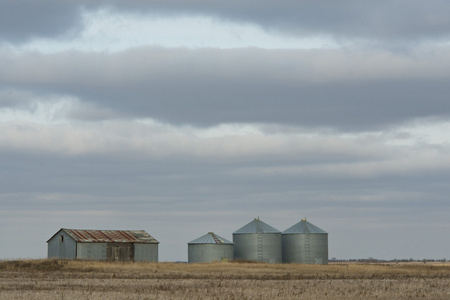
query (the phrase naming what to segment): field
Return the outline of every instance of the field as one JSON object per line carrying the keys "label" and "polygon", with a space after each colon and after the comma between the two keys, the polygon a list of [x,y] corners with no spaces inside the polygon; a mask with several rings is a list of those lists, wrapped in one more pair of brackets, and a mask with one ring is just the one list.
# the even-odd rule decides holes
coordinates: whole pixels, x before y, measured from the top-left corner
{"label": "field", "polygon": [[17,261],[0,261],[0,299],[301,299],[420,299],[450,299],[450,264],[437,263],[371,264],[344,264],[316,265],[241,263],[186,264],[182,263],[117,263],[82,261],[46,260],[19,260]]}

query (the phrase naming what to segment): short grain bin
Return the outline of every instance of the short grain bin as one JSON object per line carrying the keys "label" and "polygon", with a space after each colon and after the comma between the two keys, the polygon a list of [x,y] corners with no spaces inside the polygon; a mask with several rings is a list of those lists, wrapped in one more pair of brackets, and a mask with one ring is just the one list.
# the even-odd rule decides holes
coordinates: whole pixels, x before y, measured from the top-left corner
{"label": "short grain bin", "polygon": [[314,264],[328,264],[328,233],[304,219],[301,220],[301,221],[282,232],[282,241],[283,263],[289,263]]}
{"label": "short grain bin", "polygon": [[229,261],[233,259],[233,251],[234,245],[232,242],[225,239],[219,236],[212,232],[208,232],[207,234],[196,239],[188,243],[188,262],[191,263],[209,262],[220,261]]}
{"label": "short grain bin", "polygon": [[281,235],[280,231],[263,222],[256,217],[254,220],[233,233],[234,251],[234,259],[250,260],[259,262],[276,263],[282,263]]}

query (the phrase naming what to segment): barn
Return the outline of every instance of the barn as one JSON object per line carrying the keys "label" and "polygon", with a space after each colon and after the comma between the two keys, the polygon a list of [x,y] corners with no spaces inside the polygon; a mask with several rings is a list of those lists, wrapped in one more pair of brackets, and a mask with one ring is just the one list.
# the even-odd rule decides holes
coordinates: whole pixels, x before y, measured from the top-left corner
{"label": "barn", "polygon": [[62,228],[57,232],[47,241],[48,247],[48,258],[75,259],[113,261],[134,262],[158,262],[158,241],[143,230],[88,230],[70,229]]}

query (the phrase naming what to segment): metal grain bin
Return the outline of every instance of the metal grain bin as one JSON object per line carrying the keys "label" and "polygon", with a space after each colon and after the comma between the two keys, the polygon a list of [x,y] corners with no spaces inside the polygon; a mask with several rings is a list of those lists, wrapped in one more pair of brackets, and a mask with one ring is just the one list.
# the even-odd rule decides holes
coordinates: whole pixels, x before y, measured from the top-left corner
{"label": "metal grain bin", "polygon": [[282,263],[281,232],[278,230],[256,218],[254,220],[233,233],[233,242],[235,243],[234,250],[234,259],[252,260],[252,261],[272,263]]}
{"label": "metal grain bin", "polygon": [[208,232],[207,234],[196,239],[188,243],[188,262],[191,263],[209,262],[220,261],[228,261],[233,259],[233,253],[234,245],[232,242],[225,239],[217,235],[212,232]]}
{"label": "metal grain bin", "polygon": [[283,263],[289,263],[314,264],[328,264],[328,233],[316,226],[303,219],[301,221],[282,232],[282,243]]}

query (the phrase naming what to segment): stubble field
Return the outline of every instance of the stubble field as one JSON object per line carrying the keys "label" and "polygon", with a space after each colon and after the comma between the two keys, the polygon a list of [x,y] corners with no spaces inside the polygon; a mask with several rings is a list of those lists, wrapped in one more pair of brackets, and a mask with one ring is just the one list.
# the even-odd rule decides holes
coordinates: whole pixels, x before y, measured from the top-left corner
{"label": "stubble field", "polygon": [[450,264],[416,263],[394,264],[346,264],[314,265],[243,263],[188,264],[180,263],[117,263],[82,261],[44,260],[21,260],[19,261],[0,261],[0,299],[192,299],[363,299],[450,299]]}

